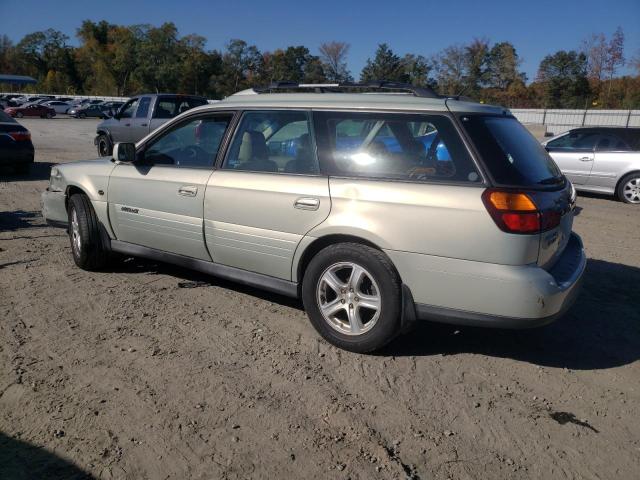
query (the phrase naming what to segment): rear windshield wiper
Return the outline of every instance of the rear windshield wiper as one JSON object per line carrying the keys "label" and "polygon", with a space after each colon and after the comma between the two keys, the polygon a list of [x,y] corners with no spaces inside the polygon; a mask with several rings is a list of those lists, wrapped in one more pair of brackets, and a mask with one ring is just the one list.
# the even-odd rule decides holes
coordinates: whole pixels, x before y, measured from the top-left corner
{"label": "rear windshield wiper", "polygon": [[562,183],[563,181],[563,177],[561,176],[555,176],[553,177],[549,177],[541,180],[537,182],[537,184],[548,185]]}

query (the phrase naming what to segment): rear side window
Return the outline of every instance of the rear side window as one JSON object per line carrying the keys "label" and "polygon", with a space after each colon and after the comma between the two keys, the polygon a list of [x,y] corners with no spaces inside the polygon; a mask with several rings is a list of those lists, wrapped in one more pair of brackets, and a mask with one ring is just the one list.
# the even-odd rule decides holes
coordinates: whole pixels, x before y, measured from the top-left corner
{"label": "rear side window", "polygon": [[314,112],[314,123],[317,133],[317,141],[323,167],[331,175],[416,181],[480,182],[481,178],[454,126],[447,117],[440,115],[414,115],[386,113],[335,112]]}
{"label": "rear side window", "polygon": [[460,120],[495,181],[499,184],[511,186],[536,186],[560,184],[564,182],[561,172],[546,150],[514,117],[471,115],[463,115]]}
{"label": "rear side window", "polygon": [[206,100],[195,97],[179,97],[159,97],[156,103],[153,118],[162,119],[170,119],[192,108],[206,104]]}

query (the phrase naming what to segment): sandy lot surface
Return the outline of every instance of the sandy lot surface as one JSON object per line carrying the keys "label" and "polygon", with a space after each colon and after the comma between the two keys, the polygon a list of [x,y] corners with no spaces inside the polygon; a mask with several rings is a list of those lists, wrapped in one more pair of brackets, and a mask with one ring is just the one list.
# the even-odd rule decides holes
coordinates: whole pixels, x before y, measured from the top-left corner
{"label": "sandy lot surface", "polygon": [[53,119],[23,121],[33,134],[39,164],[29,178],[2,174],[0,186],[0,479],[49,478],[202,479],[206,478],[467,479],[511,478],[536,479],[638,479],[640,464],[640,209],[602,197],[580,196],[575,229],[582,235],[590,258],[582,296],[564,319],[541,329],[526,331],[498,331],[424,324],[377,355],[355,355],[335,349],[318,338],[297,302],[170,266],[132,259],[95,274],[74,267],[65,231],[46,227],[39,213],[39,194],[46,186],[50,163],[93,157],[94,120]]}

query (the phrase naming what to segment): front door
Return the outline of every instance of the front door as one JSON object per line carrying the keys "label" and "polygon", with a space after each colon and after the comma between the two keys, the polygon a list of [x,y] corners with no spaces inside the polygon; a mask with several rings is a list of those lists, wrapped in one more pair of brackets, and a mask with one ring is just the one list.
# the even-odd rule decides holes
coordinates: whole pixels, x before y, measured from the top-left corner
{"label": "front door", "polygon": [[597,131],[588,129],[578,129],[571,132],[547,143],[546,147],[550,154],[567,178],[576,185],[584,185],[588,184],[595,157],[594,152],[595,147],[600,136]]}
{"label": "front door", "polygon": [[213,169],[220,144],[232,117],[230,113],[216,113],[191,117],[168,127],[139,148],[136,162],[132,164],[121,163],[115,167],[110,178],[108,196],[110,218],[117,239],[123,241],[185,256],[206,260],[212,260],[205,245],[203,230],[203,205],[206,186]]}
{"label": "front door", "polygon": [[139,98],[133,98],[123,105],[116,117],[118,121],[109,127],[112,133],[112,136],[115,142],[129,143],[134,141],[132,138],[131,128],[134,115],[138,106]]}
{"label": "front door", "polygon": [[149,112],[151,101],[151,97],[144,96],[140,98],[134,117],[131,120],[131,128],[130,126],[131,135],[130,142],[136,143],[144,137],[150,132],[150,127]]}
{"label": "front door", "polygon": [[215,262],[283,279],[290,280],[293,257],[299,242],[306,233],[327,218],[330,208],[328,177],[320,176],[308,111],[251,111],[244,114],[236,131],[221,169],[216,170],[209,180],[205,200],[205,233],[207,245]]}

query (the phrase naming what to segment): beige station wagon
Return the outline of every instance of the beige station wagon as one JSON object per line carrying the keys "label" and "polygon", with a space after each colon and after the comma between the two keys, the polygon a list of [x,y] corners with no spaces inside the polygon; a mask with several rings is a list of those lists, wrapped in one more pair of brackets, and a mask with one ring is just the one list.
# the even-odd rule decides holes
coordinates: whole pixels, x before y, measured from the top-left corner
{"label": "beige station wagon", "polygon": [[68,228],[74,260],[82,269],[93,270],[107,267],[112,252],[166,261],[281,294],[301,298],[313,326],[329,343],[362,353],[380,348],[419,319],[494,327],[530,327],[545,324],[563,314],[576,298],[586,261],[580,238],[572,230],[575,191],[545,150],[506,109],[440,96],[429,89],[379,82],[368,84],[305,85],[285,83],[238,93],[218,103],[188,110],[135,144],[115,144],[113,157],[53,166],[48,190],[43,193],[43,214],[49,223]]}

